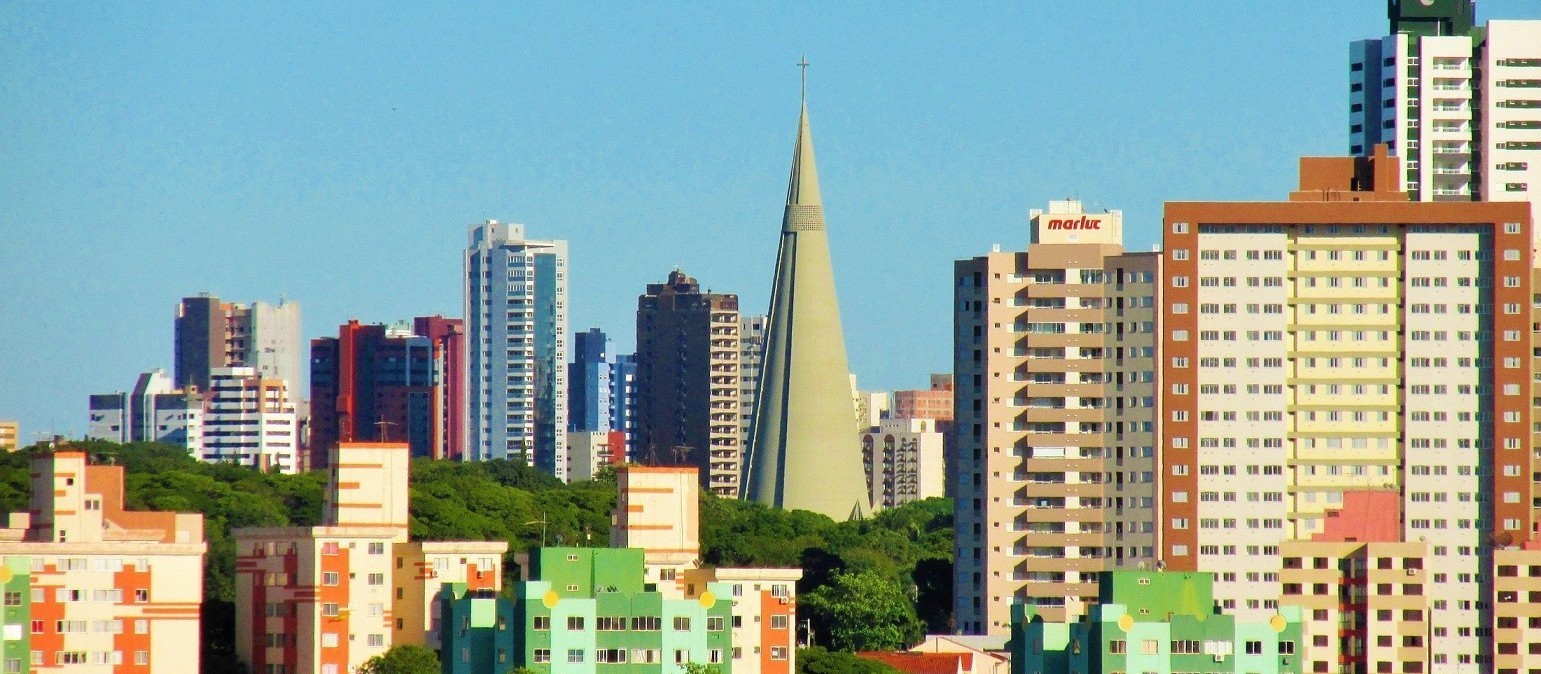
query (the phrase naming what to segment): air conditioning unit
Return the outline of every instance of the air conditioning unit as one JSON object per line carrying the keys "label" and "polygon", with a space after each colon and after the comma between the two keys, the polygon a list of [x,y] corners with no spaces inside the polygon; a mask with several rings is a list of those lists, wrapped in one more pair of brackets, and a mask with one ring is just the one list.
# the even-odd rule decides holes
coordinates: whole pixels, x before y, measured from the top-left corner
{"label": "air conditioning unit", "polygon": [[1417,569],[1412,569],[1410,568],[1406,570],[1406,575],[1411,576],[1415,576],[1417,572]]}
{"label": "air conditioning unit", "polygon": [[1223,662],[1225,656],[1222,654],[1215,654],[1213,660],[1218,663]]}
{"label": "air conditioning unit", "polygon": [[789,599],[786,597],[780,597],[778,602],[782,605],[786,605],[789,603]]}

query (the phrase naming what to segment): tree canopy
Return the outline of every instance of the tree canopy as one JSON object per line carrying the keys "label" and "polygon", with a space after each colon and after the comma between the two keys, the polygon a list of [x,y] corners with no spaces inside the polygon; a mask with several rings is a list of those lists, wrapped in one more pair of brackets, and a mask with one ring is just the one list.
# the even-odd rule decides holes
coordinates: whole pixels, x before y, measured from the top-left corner
{"label": "tree canopy", "polygon": [[357,674],[439,674],[442,668],[435,652],[425,647],[413,645],[398,645],[390,648],[384,653],[366,660],[357,670]]}

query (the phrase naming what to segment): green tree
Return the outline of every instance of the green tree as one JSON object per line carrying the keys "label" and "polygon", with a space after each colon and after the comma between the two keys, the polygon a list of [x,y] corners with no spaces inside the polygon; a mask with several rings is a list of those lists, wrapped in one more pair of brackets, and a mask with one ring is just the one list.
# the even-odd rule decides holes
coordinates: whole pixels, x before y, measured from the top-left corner
{"label": "green tree", "polygon": [[802,597],[799,602],[799,612],[811,620],[817,641],[836,651],[873,651],[900,650],[920,641],[924,634],[923,626],[916,614],[913,600],[898,580],[870,571],[853,573],[837,573],[829,584],[815,589]]}
{"label": "green tree", "polygon": [[800,648],[797,655],[797,674],[901,674],[898,670],[884,663],[860,658],[851,653],[829,651],[821,647]]}
{"label": "green tree", "polygon": [[685,674],[721,674],[721,669],[714,665],[710,665],[691,662],[683,665]]}
{"label": "green tree", "polygon": [[439,674],[441,670],[439,660],[433,651],[422,646],[410,645],[394,646],[384,653],[368,659],[357,670],[358,674]]}

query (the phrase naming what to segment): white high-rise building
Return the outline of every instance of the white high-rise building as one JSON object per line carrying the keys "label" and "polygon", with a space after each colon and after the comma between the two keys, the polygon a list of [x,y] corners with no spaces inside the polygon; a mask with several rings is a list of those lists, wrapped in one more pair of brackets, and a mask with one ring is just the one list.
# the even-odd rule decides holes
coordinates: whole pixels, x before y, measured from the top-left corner
{"label": "white high-rise building", "polygon": [[1379,39],[1356,41],[1350,45],[1350,153],[1370,157],[1376,144],[1387,143],[1393,155],[1402,158],[1402,186],[1415,201],[1469,200],[1541,202],[1541,20],[1495,20],[1476,25],[1472,0],[1392,1],[1389,6],[1391,34]]}
{"label": "white high-rise building", "polygon": [[470,347],[467,354],[470,428],[468,459],[476,460],[519,458],[565,480],[568,465],[565,435],[567,428],[567,364],[569,360],[567,290],[568,257],[567,242],[526,240],[523,225],[490,221],[470,226],[465,261],[465,314]]}
{"label": "white high-rise building", "polygon": [[202,460],[214,462],[233,462],[267,471],[290,473],[298,471],[298,415],[284,379],[262,377],[253,367],[230,367],[212,369],[210,396],[203,417]]}

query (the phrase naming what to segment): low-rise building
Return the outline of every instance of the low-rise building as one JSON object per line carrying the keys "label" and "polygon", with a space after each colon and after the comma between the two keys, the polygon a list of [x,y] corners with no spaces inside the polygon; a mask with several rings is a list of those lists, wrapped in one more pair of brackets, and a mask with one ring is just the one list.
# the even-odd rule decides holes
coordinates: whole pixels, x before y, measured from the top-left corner
{"label": "low-rise building", "polygon": [[[629,465],[617,470],[618,502],[612,517],[611,546],[641,549],[645,582],[655,584],[659,593],[670,599],[703,599],[708,592],[731,599],[732,639],[731,668],[737,674],[789,674],[796,670],[796,582],[802,577],[801,569],[741,568],[714,568],[701,566],[699,535],[699,485],[696,467],[648,467]],[[729,594],[720,594],[714,589],[721,582],[729,587]]]}
{"label": "low-rise building", "polygon": [[440,599],[447,622],[441,656],[447,674],[478,674],[525,667],[537,672],[588,673],[610,671],[605,665],[626,665],[624,672],[682,673],[686,663],[713,665],[725,674],[736,672],[728,656],[732,643],[731,585],[711,582],[694,598],[669,598],[644,581],[644,552],[638,549],[592,548],[541,548],[528,555],[524,567],[529,577],[519,583],[511,599],[454,585]]}
{"label": "low-rise building", "polygon": [[938,422],[931,419],[890,418],[881,420],[878,425],[867,429],[860,434],[867,482],[874,508],[890,508],[921,499],[943,496],[945,491],[945,436],[937,427]]}
{"label": "low-rise building", "polygon": [[1520,546],[1508,546],[1494,550],[1493,555],[1493,608],[1495,622],[1493,629],[1494,658],[1493,667],[1498,674],[1520,674],[1541,668],[1541,541],[1531,540]]}
{"label": "low-rise building", "polygon": [[1338,671],[1343,666],[1355,671],[1378,672],[1389,666],[1400,672],[1428,672],[1429,594],[1425,589],[1428,542],[1401,540],[1401,495],[1393,490],[1344,491],[1342,509],[1324,513],[1322,532],[1307,540],[1290,540],[1282,542],[1281,605],[1301,608],[1307,639],[1302,642],[1306,671]]}
{"label": "low-rise building", "polygon": [[1099,600],[1073,622],[1047,622],[1033,604],[1014,603],[1012,610],[1012,673],[1067,672],[1074,674],[1109,674],[1116,672],[1247,672],[1259,674],[1298,674],[1303,671],[1300,645],[1303,633],[1300,608],[1286,605],[1265,622],[1249,623],[1220,612],[1213,599],[1213,574],[1195,572],[1117,571],[1099,573]]}
{"label": "low-rise building", "polygon": [[5,592],[0,657],[5,672],[51,671],[128,672],[139,674],[192,674],[198,672],[203,558],[206,551],[202,514],[124,511],[124,469],[120,466],[90,466],[84,452],[60,451],[35,455],[31,469],[31,494],[28,512],[10,514],[9,526],[0,531],[0,584]]}
{"label": "low-rise building", "polygon": [[408,540],[408,443],[339,443],[331,458],[331,469],[321,526],[238,529],[232,533],[236,541],[236,649],[238,658],[254,671],[275,674],[348,674],[371,657],[386,652],[393,644],[411,644],[439,648],[443,625],[435,599],[446,584],[457,583],[473,591],[497,591],[501,586],[502,559],[507,542],[425,542]]}

